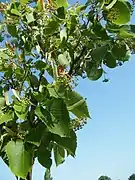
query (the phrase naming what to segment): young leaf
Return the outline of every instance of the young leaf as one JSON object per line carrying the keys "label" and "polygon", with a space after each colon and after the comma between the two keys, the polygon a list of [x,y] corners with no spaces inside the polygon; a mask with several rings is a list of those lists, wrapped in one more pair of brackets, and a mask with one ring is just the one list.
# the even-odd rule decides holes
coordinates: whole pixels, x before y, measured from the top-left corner
{"label": "young leaf", "polygon": [[58,61],[61,65],[65,65],[68,66],[69,65],[69,61],[67,59],[64,54],[60,54],[58,57]]}
{"label": "young leaf", "polygon": [[60,32],[60,38],[62,42],[63,40],[64,38],[66,41],[67,37],[67,28],[65,26]]}
{"label": "young leaf", "polygon": [[22,4],[26,4],[30,1],[28,0],[20,0],[20,3]]}
{"label": "young leaf", "polygon": [[1,123],[12,121],[14,119],[14,115],[13,111],[10,110],[10,111],[3,113],[4,112],[0,111],[0,124],[3,124]]}
{"label": "young leaf", "polygon": [[27,115],[29,106],[27,102],[23,101],[15,101],[14,104],[13,109],[14,107],[15,112],[19,119],[25,120],[25,119]]}
{"label": "young leaf", "polygon": [[32,11],[31,13],[27,14],[26,17],[28,23],[30,23],[36,20],[34,18]]}
{"label": "young leaf", "polygon": [[58,8],[59,7],[63,7],[67,8],[69,5],[67,0],[56,0],[55,2]]}
{"label": "young leaf", "polygon": [[25,179],[28,173],[31,169],[32,163],[32,158],[30,154],[25,150],[24,143],[22,140],[18,140],[16,141],[11,141],[7,144],[6,149],[6,153],[8,157],[9,162],[9,166],[11,170],[15,175],[20,177],[24,179]]}

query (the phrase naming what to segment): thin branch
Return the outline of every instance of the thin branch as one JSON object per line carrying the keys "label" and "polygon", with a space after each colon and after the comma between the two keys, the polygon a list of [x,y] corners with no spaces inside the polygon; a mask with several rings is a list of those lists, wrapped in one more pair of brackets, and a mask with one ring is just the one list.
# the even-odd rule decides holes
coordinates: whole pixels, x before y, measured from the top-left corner
{"label": "thin branch", "polygon": [[69,71],[69,75],[72,75],[76,64],[80,59],[83,55],[86,50],[86,46],[85,45],[82,49],[81,53],[80,54],[74,61],[71,66]]}

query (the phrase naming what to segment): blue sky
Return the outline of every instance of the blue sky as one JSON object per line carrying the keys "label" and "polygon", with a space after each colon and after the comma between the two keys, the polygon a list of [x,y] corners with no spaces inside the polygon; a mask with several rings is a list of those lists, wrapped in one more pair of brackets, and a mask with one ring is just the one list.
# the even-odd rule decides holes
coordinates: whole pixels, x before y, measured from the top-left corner
{"label": "blue sky", "polygon": [[[130,174],[135,173],[135,105],[135,56],[132,56],[129,62],[126,63],[121,67],[111,70],[108,69],[108,77],[110,78],[110,82],[106,83],[102,83],[102,79],[96,82],[85,80],[81,81],[77,89],[85,97],[87,97],[89,108],[92,118],[88,123],[82,130],[78,132],[78,146],[75,160],[72,158],[68,158],[65,163],[57,168],[53,168],[53,180],[97,180],[100,175],[106,175],[110,176],[114,180],[127,180]],[[16,180],[12,174],[8,168],[0,160],[0,180]],[[40,168],[42,167],[36,163],[34,167],[33,174],[34,177],[33,180],[42,180],[44,173],[44,168]]]}

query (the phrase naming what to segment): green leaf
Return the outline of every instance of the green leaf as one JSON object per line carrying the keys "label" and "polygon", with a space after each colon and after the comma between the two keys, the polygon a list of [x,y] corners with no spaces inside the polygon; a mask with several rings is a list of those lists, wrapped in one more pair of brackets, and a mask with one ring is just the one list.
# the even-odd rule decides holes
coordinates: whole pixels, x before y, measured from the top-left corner
{"label": "green leaf", "polygon": [[5,38],[1,35],[3,34],[0,34],[0,41],[1,43],[4,39]]}
{"label": "green leaf", "polygon": [[5,97],[1,96],[0,99],[0,110],[5,106],[6,102],[5,101]]}
{"label": "green leaf", "polygon": [[0,124],[3,124],[1,123],[12,121],[14,118],[14,114],[10,109],[10,111],[3,113],[4,112],[0,111]]}
{"label": "green leaf", "polygon": [[39,82],[37,76],[36,75],[32,75],[30,78],[30,82],[32,87],[36,87],[36,89],[39,85]]}
{"label": "green leaf", "polygon": [[125,2],[123,1],[118,0],[115,4],[111,9],[109,9],[107,17],[109,21],[110,21],[115,24],[120,25],[128,23],[130,20],[130,10]]}
{"label": "green leaf", "polygon": [[71,131],[70,136],[70,138],[61,137],[57,135],[53,135],[53,138],[56,143],[60,145],[58,146],[60,146],[67,150],[70,155],[74,157],[75,155],[76,150],[77,146],[77,139],[76,135],[74,131]]}
{"label": "green leaf", "polygon": [[110,68],[115,68],[117,65],[116,60],[118,59],[110,52],[108,52],[105,57],[104,60],[104,64]]}
{"label": "green leaf", "polygon": [[70,111],[76,116],[79,118],[86,117],[90,118],[89,111],[88,113],[88,108],[86,102],[86,100],[79,94],[74,91],[69,91],[67,94],[67,96],[65,100],[65,102],[69,111]]}
{"label": "green leaf", "polygon": [[8,32],[12,35],[10,36],[16,37],[17,35],[17,29],[15,25],[7,25]]}
{"label": "green leaf", "polygon": [[24,179],[25,179],[28,173],[31,169],[32,163],[32,158],[30,154],[25,150],[24,143],[22,140],[19,140],[15,141],[11,141],[7,144],[6,149],[6,153],[8,157],[9,162],[9,166],[11,170],[14,174],[15,175],[20,177]]}
{"label": "green leaf", "polygon": [[30,23],[34,21],[35,21],[35,19],[32,12],[28,14],[27,13],[26,18],[28,23]]}
{"label": "green leaf", "polygon": [[35,62],[35,66],[37,69],[38,70],[42,70],[47,68],[47,64],[44,62],[40,60]]}
{"label": "green leaf", "polygon": [[103,69],[95,67],[92,68],[88,70],[87,71],[87,75],[89,79],[94,81],[99,79],[102,75],[103,73]]}
{"label": "green leaf", "polygon": [[100,37],[101,38],[105,40],[109,39],[109,36],[108,36],[105,28],[99,23],[95,23],[94,28],[93,26],[93,31],[98,38]]}
{"label": "green leaf", "polygon": [[45,35],[49,35],[54,33],[58,28],[58,22],[57,21],[53,21],[53,20],[49,22],[46,26],[44,30]]}
{"label": "green leaf", "polygon": [[25,101],[15,101],[14,104],[13,109],[14,107],[15,112],[19,119],[24,120],[25,120],[27,115],[29,106],[27,102]]}
{"label": "green leaf", "polygon": [[65,26],[60,32],[60,38],[62,42],[65,38],[66,41],[67,37],[67,28]]}
{"label": "green leaf", "polygon": [[130,29],[132,33],[135,33],[135,25],[130,25]]}
{"label": "green leaf", "polygon": [[28,0],[20,0],[20,3],[22,4],[26,4],[30,1]]}
{"label": "green leaf", "polygon": [[129,58],[131,54],[129,48],[126,44],[115,44],[113,48],[112,47],[112,51],[113,55],[117,58],[117,60],[123,61],[127,61]]}
{"label": "green leaf", "polygon": [[135,34],[134,33],[130,33],[130,32],[124,30],[120,30],[119,34],[117,34],[121,37],[119,38],[135,38]]}
{"label": "green leaf", "polygon": [[107,52],[107,46],[105,45],[106,46],[102,46],[95,49],[91,52],[92,59],[98,62],[102,60],[106,54]]}
{"label": "green leaf", "polygon": [[35,145],[38,146],[40,145],[42,137],[45,131],[46,127],[43,123],[38,123],[38,124],[35,128],[31,128],[28,133],[25,137],[25,141]]}
{"label": "green leaf", "polygon": [[48,90],[51,97],[59,98],[60,97],[58,93],[55,85],[48,84],[47,87]]}
{"label": "green leaf", "polygon": [[76,9],[76,13],[78,14],[82,11],[86,9],[88,7],[85,5],[79,5]]}
{"label": "green leaf", "polygon": [[61,164],[65,161],[65,151],[62,147],[55,143],[53,147],[54,155],[54,157],[56,165],[57,166]]}
{"label": "green leaf", "polygon": [[17,16],[21,16],[21,13],[16,9],[11,9],[11,13]]}
{"label": "green leaf", "polygon": [[5,53],[5,49],[0,49],[0,58],[4,59],[8,59],[10,57]]}
{"label": "green leaf", "polygon": [[55,2],[58,8],[59,7],[63,7],[67,8],[69,5],[67,0],[55,0]]}
{"label": "green leaf", "polygon": [[36,154],[37,154],[37,156],[39,163],[43,166],[48,169],[50,169],[51,165],[52,165],[51,152],[52,151],[47,150],[46,147],[42,146],[40,146]]}
{"label": "green leaf", "polygon": [[65,65],[68,66],[69,64],[69,62],[64,54],[60,54],[59,56],[58,54],[58,61],[61,65]]}
{"label": "green leaf", "polygon": [[58,18],[63,19],[65,19],[65,11],[64,7],[61,7],[57,9],[57,14],[56,14]]}
{"label": "green leaf", "polygon": [[69,125],[70,121],[69,114],[66,106],[63,100],[62,99],[58,99],[54,98],[55,99],[52,99],[48,106],[48,110],[50,113],[52,118],[53,124],[53,126],[52,127],[48,127],[49,131],[55,134],[57,134],[62,137],[68,137],[70,134],[70,129]]}

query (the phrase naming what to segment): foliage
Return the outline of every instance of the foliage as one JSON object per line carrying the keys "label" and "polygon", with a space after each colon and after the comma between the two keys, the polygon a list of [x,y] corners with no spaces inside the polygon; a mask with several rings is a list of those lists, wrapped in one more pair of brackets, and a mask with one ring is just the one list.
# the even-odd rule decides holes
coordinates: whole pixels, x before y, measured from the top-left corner
{"label": "foliage", "polygon": [[107,176],[100,176],[98,180],[111,180],[111,178]]}
{"label": "foliage", "polygon": [[31,171],[35,158],[37,158],[40,164],[46,168],[45,180],[51,179],[50,171],[54,156],[56,166],[64,162],[67,155],[75,156],[77,144],[76,130],[81,129],[90,117],[87,105],[86,99],[84,98],[74,90],[78,82],[77,77],[87,78],[91,80],[98,80],[103,74],[104,78],[103,81],[107,82],[105,67],[113,68],[117,67],[129,60],[130,56],[135,50],[135,45],[134,41],[135,35],[135,25],[129,24],[133,9],[131,2],[119,0],[105,1],[107,0],[88,0],[85,5],[76,4],[70,7],[67,1],[55,0],[46,2],[39,0],[36,2],[28,0],[14,0],[9,3],[0,3],[1,20],[0,29],[0,155],[5,163],[8,165],[16,177],[29,180],[28,175]]}
{"label": "foliage", "polygon": [[127,179],[130,180],[135,180],[135,174],[133,174]]}

